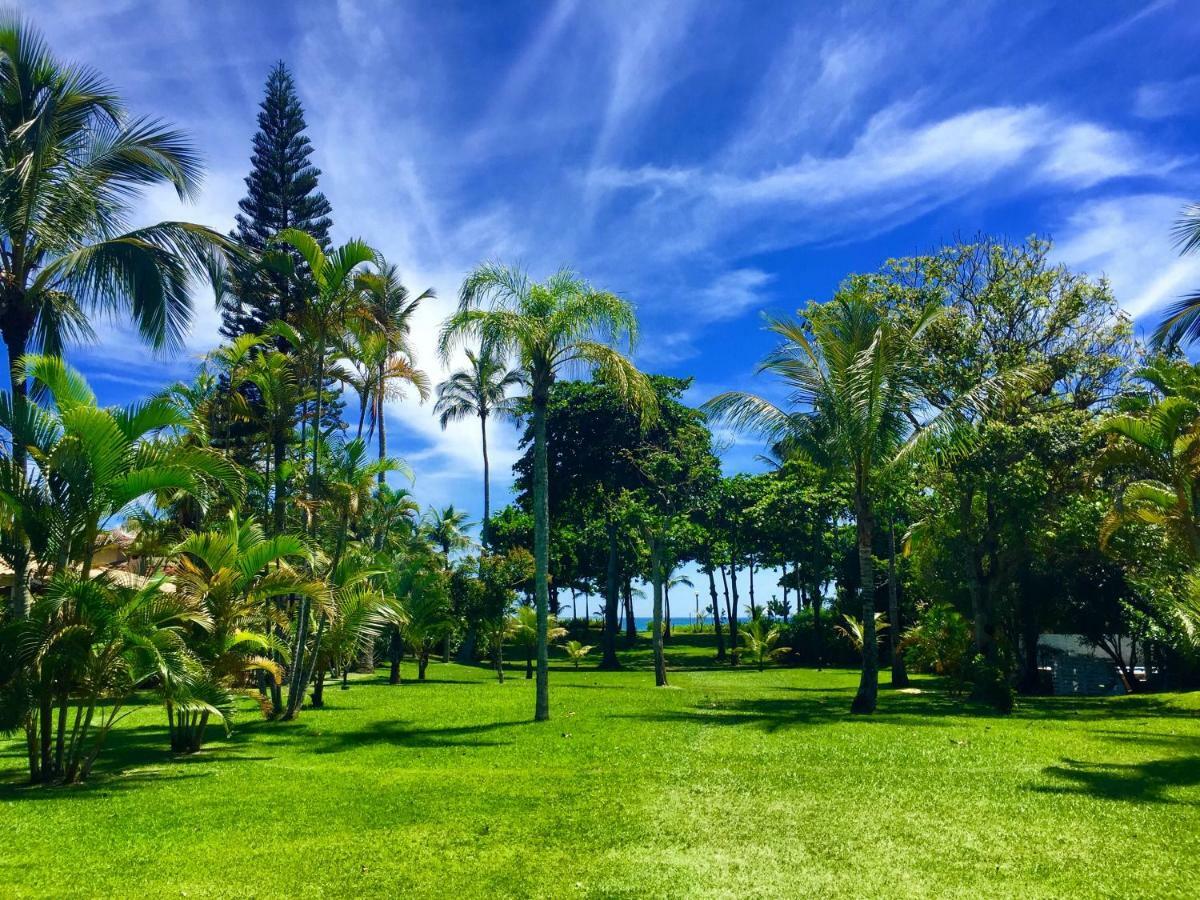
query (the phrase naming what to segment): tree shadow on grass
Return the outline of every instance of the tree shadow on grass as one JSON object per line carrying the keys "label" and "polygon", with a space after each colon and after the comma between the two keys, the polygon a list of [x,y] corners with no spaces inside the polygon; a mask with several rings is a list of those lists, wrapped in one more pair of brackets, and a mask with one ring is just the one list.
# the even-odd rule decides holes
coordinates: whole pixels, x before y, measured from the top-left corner
{"label": "tree shadow on grass", "polygon": [[1052,785],[1032,785],[1029,789],[1037,793],[1086,795],[1109,800],[1149,803],[1182,803],[1188,805],[1200,805],[1200,801],[1182,801],[1166,796],[1167,789],[1178,787],[1191,787],[1200,784],[1200,755],[1161,759],[1138,763],[1093,763],[1063,758],[1062,764],[1043,768],[1043,774],[1057,779],[1060,783]]}
{"label": "tree shadow on grass", "polygon": [[848,722],[866,725],[902,725],[906,727],[944,725],[950,718],[968,715],[985,718],[990,715],[986,712],[964,708],[963,704],[937,694],[908,695],[884,699],[873,715],[855,715],[849,712],[853,691],[831,689],[823,693],[805,689],[780,688],[786,696],[762,698],[710,698],[687,709],[665,710],[616,716],[671,723],[686,722],[696,724],[757,727],[770,733],[798,726]]}
{"label": "tree shadow on grass", "polygon": [[351,731],[340,731],[334,734],[306,734],[298,737],[310,745],[309,753],[337,753],[375,745],[386,744],[399,748],[432,749],[459,747],[490,747],[511,744],[512,740],[486,740],[479,736],[527,724],[527,721],[508,721],[459,726],[428,728],[416,727],[410,722],[395,720],[381,720]]}

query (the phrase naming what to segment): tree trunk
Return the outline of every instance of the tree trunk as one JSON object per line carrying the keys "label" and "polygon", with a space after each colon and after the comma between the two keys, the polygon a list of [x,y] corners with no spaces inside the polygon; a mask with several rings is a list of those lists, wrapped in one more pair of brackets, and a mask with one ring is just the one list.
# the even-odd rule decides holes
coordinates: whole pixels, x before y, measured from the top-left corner
{"label": "tree trunk", "polygon": [[719,663],[726,660],[726,651],[724,637],[722,630],[720,608],[716,586],[713,566],[710,564],[705,568],[709,583],[711,604],[713,612],[717,651],[716,658]]}
{"label": "tree trunk", "polygon": [[323,700],[326,673],[325,669],[322,665],[318,669],[311,697],[311,704],[313,709],[319,709],[324,708],[324,698]]}
{"label": "tree trunk", "polygon": [[401,674],[400,667],[402,652],[402,645],[399,630],[393,627],[389,645],[389,655],[390,663],[389,684],[395,685],[401,683]]}
{"label": "tree trunk", "polygon": [[616,525],[610,520],[605,525],[608,547],[606,574],[605,607],[605,625],[603,637],[603,657],[600,665],[600,669],[619,669],[620,664],[616,654],[616,638],[618,631],[618,550]]}
{"label": "tree trunk", "polygon": [[418,654],[418,681],[422,682],[426,680],[426,674],[429,658],[429,651],[423,648]]}
{"label": "tree trunk", "polygon": [[663,589],[664,620],[663,637],[664,642],[669,642],[671,637],[671,612],[669,598],[669,584],[664,580]]}
{"label": "tree trunk", "polygon": [[[18,325],[10,326],[6,324],[2,330],[9,357],[10,385],[14,420],[20,421],[24,416],[24,407],[27,402],[28,386],[20,371],[20,361],[25,354],[29,328]],[[12,619],[27,618],[29,611],[28,571],[29,559],[29,549],[26,537],[19,528],[14,528],[14,544],[12,557],[13,577],[9,600],[9,614]],[[23,435],[10,434],[12,460],[17,471],[25,471],[27,463],[27,450]],[[10,296],[6,299],[9,306],[24,302],[24,295]],[[9,315],[20,315],[14,307]]]}
{"label": "tree trunk", "polygon": [[653,591],[653,612],[652,639],[656,686],[660,687],[668,685],[665,665],[663,632],[664,586],[661,537],[655,536],[652,541],[651,554],[651,572]]}
{"label": "tree trunk", "polygon": [[859,687],[851,707],[852,713],[869,714],[874,712],[877,702],[878,680],[878,650],[875,625],[875,602],[874,565],[872,553],[873,533],[873,512],[868,496],[860,489],[856,498],[856,523],[862,607],[862,667]]}
{"label": "tree trunk", "polygon": [[527,652],[527,664],[525,678],[528,680],[532,680],[534,675],[533,654]]}
{"label": "tree trunk", "polygon": [[481,542],[484,548],[489,547],[490,499],[490,473],[486,424],[487,415],[486,412],[480,415],[481,428],[483,471],[483,520],[481,524]]}
{"label": "tree trunk", "polygon": [[739,664],[738,639],[738,612],[739,602],[736,563],[731,559],[730,571],[731,601],[728,611],[728,616],[730,636],[730,654],[731,664],[735,666]]}
{"label": "tree trunk", "polygon": [[[384,416],[384,401],[381,395],[376,398],[377,409],[376,420],[378,431],[378,459],[381,461],[387,458],[386,424]],[[383,486],[386,482],[386,473],[381,471],[377,476],[377,481],[378,485]]]}
{"label": "tree trunk", "polygon": [[624,595],[625,615],[626,637],[628,643],[632,644],[636,642],[638,634],[634,612],[632,593],[632,579],[627,576],[624,586]]}
{"label": "tree trunk", "polygon": [[535,596],[537,619],[537,677],[534,721],[543,721],[549,719],[548,682],[548,536],[549,524],[548,501],[548,471],[546,439],[546,407],[548,399],[548,388],[536,386],[533,395],[534,456],[534,536]]}
{"label": "tree trunk", "polygon": [[893,517],[889,523],[889,554],[888,565],[889,599],[889,640],[891,655],[891,687],[896,688],[905,688],[910,685],[900,647],[901,635],[901,626],[898,593],[896,558],[895,523]]}

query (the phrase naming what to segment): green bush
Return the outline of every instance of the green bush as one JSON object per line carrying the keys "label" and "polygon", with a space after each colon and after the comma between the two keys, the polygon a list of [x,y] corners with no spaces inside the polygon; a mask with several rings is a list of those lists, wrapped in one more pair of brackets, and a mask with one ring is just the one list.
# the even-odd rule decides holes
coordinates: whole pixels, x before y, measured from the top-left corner
{"label": "green bush", "polygon": [[951,693],[958,694],[964,693],[970,680],[972,632],[970,623],[953,607],[945,603],[934,603],[921,612],[917,623],[906,631],[903,643],[906,661],[914,670],[936,674],[947,678]]}

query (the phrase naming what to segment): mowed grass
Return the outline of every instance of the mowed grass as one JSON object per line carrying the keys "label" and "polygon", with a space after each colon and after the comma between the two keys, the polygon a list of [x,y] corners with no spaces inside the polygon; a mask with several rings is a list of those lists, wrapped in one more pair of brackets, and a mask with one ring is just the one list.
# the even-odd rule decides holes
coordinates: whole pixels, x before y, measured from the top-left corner
{"label": "mowed grass", "polygon": [[516,664],[502,686],[487,669],[432,663],[429,682],[388,686],[383,672],[328,691],[328,709],[304,712],[296,724],[262,722],[249,702],[230,739],[215,738],[199,756],[175,759],[168,752],[161,708],[145,707],[122,722],[92,784],[65,790],[22,787],[20,744],[5,741],[0,752],[0,896],[249,897],[451,896],[455,897],[1080,896],[1194,896],[1200,845],[1200,695],[1026,700],[1010,718],[986,714],[947,699],[931,681],[916,680],[920,693],[881,692],[880,712],[869,719],[846,714],[857,678],[851,671],[713,669],[705,638],[681,637],[670,650],[672,687],[656,690],[643,651],[627,654],[631,669],[613,674],[556,660],[551,676],[552,721],[532,724],[533,688]]}

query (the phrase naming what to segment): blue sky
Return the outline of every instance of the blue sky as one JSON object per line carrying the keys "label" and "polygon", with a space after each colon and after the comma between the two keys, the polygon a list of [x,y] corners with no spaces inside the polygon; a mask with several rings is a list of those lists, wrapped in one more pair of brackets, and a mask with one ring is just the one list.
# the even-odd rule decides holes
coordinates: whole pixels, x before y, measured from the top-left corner
{"label": "blue sky", "polygon": [[[924,3],[549,2],[545,3],[165,2],[44,0],[22,5],[61,56],[103,70],[137,112],[167,118],[189,131],[208,162],[206,189],[197,203],[183,209],[168,191],[144,197],[137,219],[186,218],[228,230],[243,189],[257,107],[268,68],[282,58],[295,73],[338,239],[363,236],[400,265],[410,288],[436,287],[442,299],[423,310],[417,329],[422,364],[437,374],[433,337],[468,267],[487,257],[521,263],[540,276],[566,263],[637,303],[645,328],[636,356],[646,369],[696,377],[695,402],[725,388],[755,386],[753,367],[768,345],[758,311],[787,311],[830,295],[843,275],[977,231],[1017,238],[1036,232],[1054,237],[1058,259],[1111,280],[1121,302],[1140,322],[1153,322],[1156,309],[1200,282],[1200,258],[1180,259],[1170,243],[1170,225],[1185,201],[1200,199],[1200,72],[1193,67],[1200,20],[1190,2]],[[474,426],[440,432],[428,408],[410,400],[388,409],[396,447],[416,468],[419,497],[479,510],[481,468]],[[184,374],[217,337],[210,297],[198,294],[188,352],[154,358],[120,321],[105,327],[101,344],[71,352],[106,400],[122,401]],[[516,434],[495,435],[495,487],[504,495]],[[727,450],[727,468],[749,467],[758,447],[741,439]]]}

